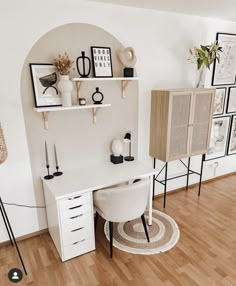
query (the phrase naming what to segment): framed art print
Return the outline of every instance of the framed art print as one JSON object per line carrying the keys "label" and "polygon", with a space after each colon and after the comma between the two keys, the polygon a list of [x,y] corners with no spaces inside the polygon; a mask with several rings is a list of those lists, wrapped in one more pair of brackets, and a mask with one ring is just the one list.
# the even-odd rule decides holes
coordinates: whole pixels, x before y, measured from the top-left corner
{"label": "framed art print", "polygon": [[222,88],[216,88],[215,96],[214,101],[213,111],[213,115],[219,115],[223,114],[224,110],[225,101],[226,93],[226,88],[224,87]]}
{"label": "framed art print", "polygon": [[217,34],[216,39],[218,44],[222,47],[222,53],[220,53],[220,61],[215,60],[214,63],[213,67],[212,86],[227,85],[231,85],[235,84],[236,78],[236,34],[218,33]]}
{"label": "framed art print", "polygon": [[92,59],[93,67],[94,77],[113,77],[112,65],[111,50],[109,47],[98,47],[92,46],[91,49]]}
{"label": "framed art print", "polygon": [[40,107],[61,106],[62,104],[61,97],[60,97],[56,84],[58,80],[55,66],[51,64],[38,64],[34,63],[30,64],[30,69],[33,88],[35,103],[35,107]]}
{"label": "framed art print", "polygon": [[228,153],[226,154],[231,155],[236,154],[236,116],[235,114],[232,118],[231,126],[230,131],[229,144],[228,149]]}
{"label": "framed art print", "polygon": [[212,118],[212,124],[210,141],[210,145],[208,151],[206,155],[205,160],[208,160],[215,159],[220,157],[224,157],[226,153],[226,149],[228,144],[227,139],[228,141],[228,135],[230,119],[230,116],[226,116],[222,117]]}
{"label": "framed art print", "polygon": [[228,93],[227,109],[226,110],[227,113],[232,113],[236,112],[236,87],[230,87]]}

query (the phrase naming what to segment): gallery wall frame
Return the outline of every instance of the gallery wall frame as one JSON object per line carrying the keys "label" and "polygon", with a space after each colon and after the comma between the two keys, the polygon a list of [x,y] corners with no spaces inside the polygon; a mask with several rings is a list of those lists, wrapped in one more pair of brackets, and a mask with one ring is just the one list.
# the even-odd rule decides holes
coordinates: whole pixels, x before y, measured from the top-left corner
{"label": "gallery wall frame", "polygon": [[93,71],[94,77],[100,78],[109,77],[113,77],[112,62],[111,52],[111,48],[110,47],[106,47],[92,46],[91,49],[92,61]]}
{"label": "gallery wall frame", "polygon": [[219,31],[216,35],[216,40],[218,44],[222,47],[222,52],[220,55],[220,61],[219,63],[216,59],[214,62],[213,67],[212,86],[229,85],[234,85],[236,81],[236,34],[224,33],[219,33]]}
{"label": "gallery wall frame", "polygon": [[230,133],[228,143],[227,155],[235,155],[236,153],[236,115],[233,115],[232,118],[230,128]]}
{"label": "gallery wall frame", "polygon": [[229,128],[231,116],[223,116],[219,117],[214,117],[212,120],[212,126],[211,131],[210,144],[208,152],[205,157],[205,161],[214,160],[212,159],[220,158],[225,156],[227,152],[228,142],[229,132]]}
{"label": "gallery wall frame", "polygon": [[227,114],[236,113],[236,87],[229,87],[228,92],[228,97],[226,111]]}
{"label": "gallery wall frame", "polygon": [[220,88],[216,88],[215,96],[214,101],[213,112],[213,116],[218,115],[222,115],[224,112],[225,103],[226,99],[226,92],[227,88],[225,87],[218,87]]}
{"label": "gallery wall frame", "polygon": [[44,107],[61,106],[62,104],[61,98],[57,89],[56,84],[58,80],[56,71],[56,67],[52,64],[42,63],[30,63],[29,66],[30,66],[30,70],[31,76],[34,95],[35,105],[36,108],[40,107]]}

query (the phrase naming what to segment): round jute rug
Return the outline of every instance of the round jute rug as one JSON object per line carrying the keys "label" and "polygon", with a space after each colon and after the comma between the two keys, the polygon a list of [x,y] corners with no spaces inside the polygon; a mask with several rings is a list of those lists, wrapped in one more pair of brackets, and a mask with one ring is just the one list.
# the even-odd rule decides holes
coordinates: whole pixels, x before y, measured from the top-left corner
{"label": "round jute rug", "polygon": [[[164,213],[154,209],[153,212],[153,221],[152,226],[148,226],[148,230],[150,241],[148,244],[145,234],[142,223],[141,218],[138,218],[132,221],[123,223],[113,223],[113,246],[123,251],[135,254],[147,255],[156,254],[167,251],[174,247],[178,240],[180,235],[180,232],[178,226],[174,220],[169,216]],[[104,231],[107,239],[109,240],[109,225],[107,221],[104,226]],[[148,222],[148,211],[145,211],[145,218]]]}

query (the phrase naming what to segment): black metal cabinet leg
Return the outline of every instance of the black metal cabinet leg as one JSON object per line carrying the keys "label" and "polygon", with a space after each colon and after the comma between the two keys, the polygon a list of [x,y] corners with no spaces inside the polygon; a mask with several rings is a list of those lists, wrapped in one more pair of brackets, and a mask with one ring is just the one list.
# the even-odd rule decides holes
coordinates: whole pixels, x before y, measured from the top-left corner
{"label": "black metal cabinet leg", "polygon": [[200,196],[201,189],[202,179],[203,168],[205,159],[205,154],[203,154],[202,157],[201,166],[200,175],[199,188],[198,192],[198,196]]}
{"label": "black metal cabinet leg", "polygon": [[144,215],[144,213],[141,217],[142,221],[146,236],[148,242],[150,242],[149,237],[149,236],[146,223]]}
{"label": "black metal cabinet leg", "polygon": [[188,160],[187,173],[187,177],[186,190],[188,190],[189,182],[189,177],[190,163],[190,159],[191,159],[189,156]]}
{"label": "black metal cabinet leg", "polygon": [[168,162],[166,162],[165,169],[165,178],[164,193],[164,203],[163,207],[165,208],[166,204],[166,196],[167,186],[167,182],[168,168]]}
{"label": "black metal cabinet leg", "polygon": [[110,241],[110,256],[112,259],[113,253],[113,222],[110,222],[109,220],[109,227]]}
{"label": "black metal cabinet leg", "polygon": [[7,214],[2,201],[0,197],[1,210],[3,211],[3,216],[5,217],[8,228],[12,238],[17,251],[19,257],[23,268],[26,275],[27,275],[27,273],[22,257],[18,247],[17,243],[15,239],[15,237],[11,227],[10,222],[8,218]]}
{"label": "black metal cabinet leg", "polygon": [[96,229],[98,220],[98,212],[96,210],[95,219],[95,231],[96,233]]}
{"label": "black metal cabinet leg", "polygon": [[[153,199],[154,201],[155,191],[155,175],[153,175]],[[153,167],[155,170],[156,164],[156,160],[154,157]]]}

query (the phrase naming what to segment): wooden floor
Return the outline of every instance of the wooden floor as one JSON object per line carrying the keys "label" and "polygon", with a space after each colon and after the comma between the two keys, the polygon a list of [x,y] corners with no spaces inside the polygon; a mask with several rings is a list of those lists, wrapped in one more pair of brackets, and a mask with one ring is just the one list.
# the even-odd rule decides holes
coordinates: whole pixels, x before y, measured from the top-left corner
{"label": "wooden floor", "polygon": [[[128,285],[143,286],[148,285],[159,286],[163,285],[168,286],[198,285],[202,286],[223,285],[236,285],[236,175],[203,184],[201,197],[197,198],[197,187],[189,188],[188,193],[184,191],[168,195],[166,213],[175,219],[180,229],[180,240],[174,248],[165,253],[147,256],[134,255],[123,252],[114,248],[113,260],[109,258],[109,245],[105,238],[103,231],[103,220],[99,221],[97,232],[97,250],[66,262],[62,263],[48,234],[43,235],[23,241],[19,243],[28,271],[28,277],[24,276],[23,280],[16,285],[52,286],[113,285]],[[0,248],[0,286],[14,285],[7,279],[7,274],[10,269],[16,267],[21,268],[15,250],[9,245]],[[156,198],[154,205],[157,209],[162,210],[163,198]]]}

